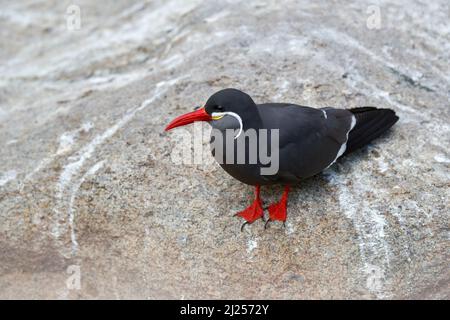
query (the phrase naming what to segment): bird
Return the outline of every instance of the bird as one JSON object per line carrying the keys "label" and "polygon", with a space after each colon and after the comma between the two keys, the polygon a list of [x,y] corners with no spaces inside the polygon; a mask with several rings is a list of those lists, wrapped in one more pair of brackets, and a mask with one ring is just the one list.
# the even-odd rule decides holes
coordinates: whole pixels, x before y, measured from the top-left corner
{"label": "bird", "polygon": [[[206,121],[212,126],[211,145],[216,140],[226,141],[223,147],[212,148],[213,157],[221,153],[222,160],[228,156],[232,161],[220,161],[219,164],[229,175],[245,184],[256,187],[253,202],[245,209],[234,214],[245,220],[241,228],[260,219],[266,222],[263,227],[267,228],[269,222],[280,221],[284,224],[287,218],[288,196],[291,186],[318,174],[332,165],[340,158],[366,145],[392,127],[400,119],[392,109],[367,106],[347,109],[330,107],[315,108],[291,103],[268,103],[256,104],[249,94],[234,88],[228,88],[218,91],[209,97],[203,107],[198,107],[193,111],[176,118],[166,126],[165,131],[199,121]],[[284,185],[284,190],[280,200],[264,208],[260,194],[261,186],[276,184]],[[278,165],[276,172],[269,174],[262,174],[262,170],[267,167],[267,161],[263,162],[258,149],[268,149],[277,143]],[[255,132],[258,143],[256,148],[247,145],[243,148],[238,148],[239,141],[245,138],[245,132]],[[233,132],[233,138],[227,140],[226,133]],[[272,140],[273,132],[277,133],[278,141]],[[269,215],[267,221],[263,215],[266,208]],[[272,132],[271,137],[261,137],[268,132]],[[245,161],[235,161],[240,155]],[[251,157],[257,161],[250,162]]]}

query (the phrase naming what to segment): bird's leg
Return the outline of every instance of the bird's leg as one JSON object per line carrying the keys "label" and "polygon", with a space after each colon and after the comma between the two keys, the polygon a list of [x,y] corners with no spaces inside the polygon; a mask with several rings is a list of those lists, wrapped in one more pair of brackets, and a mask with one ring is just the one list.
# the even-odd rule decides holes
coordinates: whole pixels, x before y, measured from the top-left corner
{"label": "bird's leg", "polygon": [[282,196],[279,202],[274,203],[269,206],[268,208],[269,214],[269,218],[266,223],[265,226],[266,228],[270,221],[276,221],[276,220],[285,222],[286,221],[287,211],[287,206],[288,194],[290,189],[289,185],[286,185]]}
{"label": "bird's leg", "polygon": [[260,218],[263,218],[263,210],[260,195],[260,187],[258,184],[255,189],[255,198],[252,204],[247,208],[235,214],[235,216],[239,216],[245,219],[246,221],[243,226],[245,226],[245,224],[250,224],[254,222],[256,220]]}

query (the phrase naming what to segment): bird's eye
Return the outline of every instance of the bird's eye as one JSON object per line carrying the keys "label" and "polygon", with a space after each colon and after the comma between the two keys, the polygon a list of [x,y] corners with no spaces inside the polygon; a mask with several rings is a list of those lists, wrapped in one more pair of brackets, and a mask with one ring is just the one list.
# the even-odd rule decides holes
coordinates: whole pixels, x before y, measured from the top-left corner
{"label": "bird's eye", "polygon": [[216,109],[222,111],[223,109],[223,107],[219,105],[218,106],[217,104]]}

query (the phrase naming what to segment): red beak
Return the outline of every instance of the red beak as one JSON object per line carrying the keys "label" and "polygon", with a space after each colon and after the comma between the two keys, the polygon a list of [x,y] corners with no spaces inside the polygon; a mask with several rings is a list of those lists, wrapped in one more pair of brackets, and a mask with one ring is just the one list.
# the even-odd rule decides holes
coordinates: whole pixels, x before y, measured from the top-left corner
{"label": "red beak", "polygon": [[192,123],[196,121],[211,121],[212,117],[207,113],[206,112],[204,108],[200,108],[200,109],[187,113],[176,118],[168,124],[164,131],[166,131],[170,130],[176,127],[183,126]]}

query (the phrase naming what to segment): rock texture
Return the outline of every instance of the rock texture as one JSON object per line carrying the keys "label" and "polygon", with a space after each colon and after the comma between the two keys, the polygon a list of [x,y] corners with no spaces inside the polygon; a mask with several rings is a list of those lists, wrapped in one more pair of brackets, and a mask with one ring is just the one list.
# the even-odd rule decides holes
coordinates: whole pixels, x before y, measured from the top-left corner
{"label": "rock texture", "polygon": [[[319,1],[118,1],[104,2],[55,1],[2,1],[0,16],[0,146],[0,298],[287,298],[450,298],[449,240],[450,182],[450,33],[448,1],[375,1],[341,2]],[[211,93],[225,87],[236,87],[250,93],[257,101],[285,101],[314,106],[354,107],[368,105],[393,108],[401,118],[393,130],[370,146],[342,160],[322,174],[296,187],[290,199],[287,228],[274,224],[265,232],[260,221],[240,232],[241,221],[231,215],[246,206],[254,190],[232,179],[210,160],[199,164],[175,164],[172,151],[180,140],[180,132],[163,133],[164,125],[173,117],[205,102]],[[67,20],[73,16],[72,4],[81,9],[81,28],[73,30]],[[263,188],[266,205],[279,197],[282,188]],[[72,285],[74,267],[81,275],[79,287]],[[205,159],[210,159],[204,137]]]}

